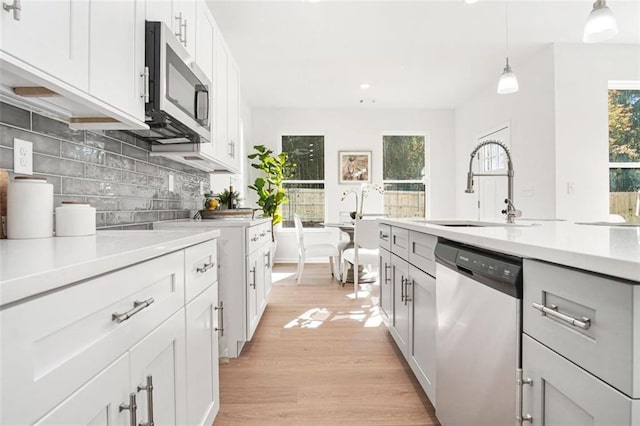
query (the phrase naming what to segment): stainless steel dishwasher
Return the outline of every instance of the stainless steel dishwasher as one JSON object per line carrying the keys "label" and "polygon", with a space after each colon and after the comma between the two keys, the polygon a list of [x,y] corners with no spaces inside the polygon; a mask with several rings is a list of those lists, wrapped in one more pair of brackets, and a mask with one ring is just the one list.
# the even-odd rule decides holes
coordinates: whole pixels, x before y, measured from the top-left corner
{"label": "stainless steel dishwasher", "polygon": [[438,323],[437,339],[436,390],[436,415],[443,426],[515,425],[518,420],[519,405],[517,375],[520,370],[522,277],[522,259],[479,249],[441,239],[436,248],[436,300]]}

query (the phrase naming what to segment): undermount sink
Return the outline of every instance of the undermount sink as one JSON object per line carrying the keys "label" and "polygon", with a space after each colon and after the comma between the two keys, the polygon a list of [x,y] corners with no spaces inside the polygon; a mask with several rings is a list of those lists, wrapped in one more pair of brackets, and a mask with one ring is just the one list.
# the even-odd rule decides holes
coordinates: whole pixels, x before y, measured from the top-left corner
{"label": "undermount sink", "polygon": [[536,224],[531,223],[527,224],[519,223],[506,223],[492,222],[469,220],[414,220],[414,222],[435,225],[449,227],[530,227]]}
{"label": "undermount sink", "polygon": [[580,225],[605,226],[620,227],[640,227],[640,223],[635,223],[605,222],[601,221],[599,222],[575,222],[575,224]]}

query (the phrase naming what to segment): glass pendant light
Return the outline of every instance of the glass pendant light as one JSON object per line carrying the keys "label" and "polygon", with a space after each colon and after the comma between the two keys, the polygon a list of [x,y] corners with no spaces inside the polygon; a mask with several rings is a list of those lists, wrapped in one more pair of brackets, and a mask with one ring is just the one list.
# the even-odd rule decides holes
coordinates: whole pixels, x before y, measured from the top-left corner
{"label": "glass pendant light", "polygon": [[497,92],[499,94],[508,94],[513,93],[518,91],[519,89],[518,81],[516,76],[513,72],[509,64],[509,58],[507,57],[505,66],[502,74],[498,83]]}
{"label": "glass pendant light", "polygon": [[590,13],[584,28],[583,39],[584,43],[594,43],[607,40],[615,36],[618,32],[617,24],[614,16],[606,4],[606,0],[596,0]]}
{"label": "glass pendant light", "polygon": [[513,72],[509,63],[508,51],[509,49],[508,24],[508,15],[507,4],[505,1],[505,22],[506,44],[506,49],[507,53],[506,60],[506,64],[497,86],[497,94],[508,94],[517,92],[519,89],[518,81],[516,76]]}

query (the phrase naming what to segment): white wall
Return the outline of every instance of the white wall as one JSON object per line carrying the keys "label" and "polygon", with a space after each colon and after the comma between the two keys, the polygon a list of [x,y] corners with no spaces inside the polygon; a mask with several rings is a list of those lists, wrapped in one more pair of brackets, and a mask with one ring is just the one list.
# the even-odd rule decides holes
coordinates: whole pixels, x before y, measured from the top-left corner
{"label": "white wall", "polygon": [[[468,102],[455,111],[456,151],[455,193],[457,210],[457,216],[463,218],[477,218],[477,185],[475,194],[464,193],[469,162],[469,155],[477,143],[478,138],[490,130],[505,123],[510,125],[510,143],[514,167],[514,189],[515,207],[523,211],[523,217],[536,218],[551,218],[555,216],[555,168],[554,157],[553,52],[552,45],[544,48],[523,62],[511,62],[518,79],[521,91],[508,95],[500,95],[496,93],[499,72],[482,93],[472,96]],[[504,193],[505,199],[507,194],[507,181],[504,177]],[[500,217],[500,212],[496,211],[495,217]]]}
{"label": "white wall", "polygon": [[[476,197],[463,193],[469,157],[479,135],[486,130],[505,122],[511,123],[511,145],[514,158],[515,180],[515,204],[528,218],[560,218],[573,221],[606,220],[608,216],[608,125],[607,98],[608,80],[640,80],[640,47],[636,45],[613,45],[559,44],[546,47],[522,63],[512,62],[520,84],[520,91],[510,95],[497,95],[495,91],[498,75],[492,85],[455,111],[456,145],[456,178],[457,216],[474,218],[477,211],[475,204]],[[570,182],[573,189],[567,190]]]}
{"label": "white wall", "polygon": [[[251,145],[263,144],[280,153],[281,136],[285,134],[316,134],[325,136],[326,220],[330,222],[338,222],[339,211],[351,211],[355,205],[353,197],[340,201],[343,191],[353,188],[353,185],[338,185],[338,150],[372,151],[372,183],[382,183],[382,134],[389,132],[413,132],[427,134],[429,171],[427,207],[432,217],[451,217],[455,212],[455,198],[451,196],[454,179],[454,148],[453,111],[449,110],[349,109],[290,110],[286,109],[256,109],[252,111],[253,124]],[[296,261],[297,257],[295,235],[292,230],[279,230],[278,235],[279,246],[276,255],[276,261]],[[329,238],[338,239],[335,230],[326,229],[320,231],[310,230],[305,233],[306,244],[323,241]],[[364,203],[364,212],[377,213],[382,211],[382,196],[373,191]],[[257,172],[249,167],[247,171],[251,182],[257,176]]]}
{"label": "white wall", "polygon": [[[631,80],[640,81],[640,45],[556,45],[554,59],[555,59],[556,160],[556,170],[557,216],[572,220],[607,220],[609,212],[608,139],[608,117],[607,102],[608,80]],[[567,187],[569,183],[573,183],[574,191],[570,194]]]}

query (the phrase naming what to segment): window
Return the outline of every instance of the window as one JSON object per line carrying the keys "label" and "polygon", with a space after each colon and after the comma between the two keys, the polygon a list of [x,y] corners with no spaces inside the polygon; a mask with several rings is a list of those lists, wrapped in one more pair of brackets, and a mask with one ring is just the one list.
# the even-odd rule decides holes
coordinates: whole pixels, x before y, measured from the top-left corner
{"label": "window", "polygon": [[304,227],[322,227],[321,223],[325,220],[325,209],[324,136],[282,136],[282,152],[288,153],[290,161],[298,165],[292,179],[285,181],[284,185],[289,203],[282,205],[283,223],[283,228],[294,228],[294,213],[300,215]]}
{"label": "window", "polygon": [[425,173],[425,135],[383,135],[383,172],[384,196],[384,212],[387,217],[425,217],[425,185],[424,181]]}
{"label": "window", "polygon": [[622,216],[628,223],[640,223],[640,101],[640,86],[636,89],[611,89],[608,94],[609,124],[609,152],[610,214]]}

